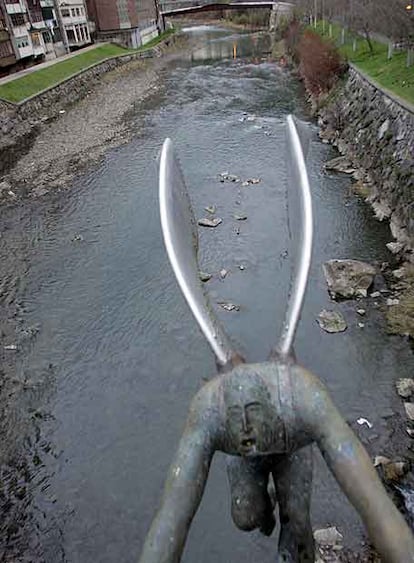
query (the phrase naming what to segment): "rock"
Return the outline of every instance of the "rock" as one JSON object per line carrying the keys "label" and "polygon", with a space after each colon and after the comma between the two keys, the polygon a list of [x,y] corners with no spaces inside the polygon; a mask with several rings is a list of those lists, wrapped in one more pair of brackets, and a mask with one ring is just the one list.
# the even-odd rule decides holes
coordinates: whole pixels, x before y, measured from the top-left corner
{"label": "rock", "polygon": [[380,466],[381,465],[385,465],[391,462],[392,461],[388,458],[384,456],[376,456],[374,459],[374,467]]}
{"label": "rock", "polygon": [[220,270],[219,274],[221,279],[223,279],[227,276],[228,272],[226,269],[221,269],[223,270]]}
{"label": "rock", "polygon": [[212,278],[212,274],[205,272],[200,271],[199,273],[199,277],[202,282],[207,282]]}
{"label": "rock", "polygon": [[387,131],[388,131],[390,124],[390,120],[387,118],[382,124],[379,129],[378,132],[378,140],[381,140],[384,136]]}
{"label": "rock", "polygon": [[371,191],[372,189],[370,185],[365,183],[361,180],[358,180],[358,181],[352,184],[351,188],[354,193],[361,197],[365,199],[369,197],[371,195]]}
{"label": "rock", "polygon": [[317,322],[322,329],[329,333],[333,333],[342,332],[346,330],[347,324],[344,318],[341,313],[333,311],[322,310],[319,314],[317,318]]}
{"label": "rock", "polygon": [[389,218],[392,214],[392,210],[388,203],[383,201],[374,201],[373,203],[372,201],[372,206],[375,216],[379,221],[383,221],[385,218]]}
{"label": "rock", "polygon": [[340,297],[345,298],[366,297],[368,288],[372,285],[376,271],[372,265],[358,260],[331,260],[323,264],[323,269],[329,292],[333,298]]}
{"label": "rock", "polygon": [[233,311],[238,311],[240,310],[240,306],[238,305],[236,305],[230,302],[218,302],[218,305],[222,307],[225,310],[230,312]]}
{"label": "rock", "polygon": [[218,225],[222,223],[222,219],[220,218],[208,219],[210,218],[202,218],[198,220],[198,225],[201,226],[213,228],[217,227]]}
{"label": "rock", "polygon": [[392,481],[398,481],[407,473],[408,469],[408,464],[402,461],[393,461],[388,458],[384,456],[376,456],[374,460],[374,467],[382,467],[383,471],[384,479],[389,482]]}
{"label": "rock", "polygon": [[243,221],[247,219],[247,215],[242,215],[236,214],[235,213],[234,218],[239,221]]}
{"label": "rock", "polygon": [[366,310],[362,308],[360,308],[356,310],[357,314],[361,316],[364,316],[366,314]]}
{"label": "rock", "polygon": [[336,527],[327,527],[327,528],[315,530],[313,535],[314,535],[315,542],[319,545],[324,546],[329,546],[329,547],[341,545],[343,541],[343,536]]}
{"label": "rock", "polygon": [[339,156],[325,163],[324,168],[328,171],[332,171],[350,174],[354,173],[355,169],[352,165],[351,161],[347,157],[343,156]]}
{"label": "rock", "polygon": [[216,206],[214,205],[210,206],[208,206],[204,208],[208,213],[213,214],[216,212]]}
{"label": "rock", "polygon": [[404,248],[404,244],[400,242],[389,242],[391,243],[387,243],[386,246],[393,254],[399,254]]}
{"label": "rock", "polygon": [[240,182],[240,178],[236,175],[230,174],[227,172],[222,172],[224,173],[220,173],[219,178],[220,182],[224,182],[227,181],[236,183]]}
{"label": "rock", "polygon": [[405,402],[404,405],[405,410],[407,415],[410,420],[414,420],[414,403],[409,402]]}
{"label": "rock", "polygon": [[414,379],[408,378],[401,378],[397,380],[396,385],[398,395],[404,398],[410,398],[414,391]]}
{"label": "rock", "polygon": [[393,298],[388,298],[386,301],[386,305],[388,306],[392,306],[399,305],[400,302],[399,299]]}
{"label": "rock", "polygon": [[242,186],[255,185],[260,183],[261,181],[261,179],[259,178],[250,178],[242,182]]}

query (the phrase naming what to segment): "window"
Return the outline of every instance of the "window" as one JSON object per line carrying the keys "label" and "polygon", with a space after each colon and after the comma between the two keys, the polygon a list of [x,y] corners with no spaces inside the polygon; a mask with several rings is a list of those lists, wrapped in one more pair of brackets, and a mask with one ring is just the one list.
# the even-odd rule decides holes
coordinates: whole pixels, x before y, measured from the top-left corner
{"label": "window", "polygon": [[11,21],[13,26],[20,26],[25,24],[25,15],[21,13],[16,13],[18,14],[11,14],[10,17]]}
{"label": "window", "polygon": [[19,49],[24,48],[29,46],[29,41],[28,36],[22,36],[16,38],[16,44]]}
{"label": "window", "polygon": [[74,41],[75,43],[75,37],[73,29],[68,29],[66,30],[68,41],[73,43]]}
{"label": "window", "polygon": [[65,8],[63,8],[62,7],[61,12],[62,17],[70,17],[70,13],[69,9]]}

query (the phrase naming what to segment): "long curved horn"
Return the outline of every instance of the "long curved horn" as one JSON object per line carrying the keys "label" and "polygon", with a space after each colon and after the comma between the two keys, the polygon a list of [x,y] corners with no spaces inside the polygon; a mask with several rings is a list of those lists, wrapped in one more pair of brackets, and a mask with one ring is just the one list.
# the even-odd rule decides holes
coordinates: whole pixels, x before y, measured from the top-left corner
{"label": "long curved horn", "polygon": [[213,313],[199,277],[199,271],[197,259],[198,243],[197,227],[183,175],[178,161],[175,155],[172,141],[167,138],[163,145],[160,162],[159,187],[159,198],[161,223],[164,241],[169,259],[180,288],[201,330],[213,351],[221,368],[231,367],[240,360],[240,356],[231,348],[230,341]]}
{"label": "long curved horn", "polygon": [[311,261],[313,237],[313,220],[311,194],[305,160],[309,142],[309,133],[304,124],[296,121],[293,116],[289,114],[287,122],[288,174],[288,221],[291,243],[290,256],[293,261],[291,282],[287,308],[280,338],[274,353],[278,356],[286,357],[293,352],[293,343],[303,304],[309,273]]}

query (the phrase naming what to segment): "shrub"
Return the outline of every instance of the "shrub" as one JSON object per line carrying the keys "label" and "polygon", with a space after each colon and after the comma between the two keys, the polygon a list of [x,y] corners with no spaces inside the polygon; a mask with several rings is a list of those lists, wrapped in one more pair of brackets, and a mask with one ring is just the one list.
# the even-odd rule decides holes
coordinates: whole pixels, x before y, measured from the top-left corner
{"label": "shrub", "polygon": [[310,30],[306,30],[301,36],[296,49],[299,62],[299,75],[303,80],[308,91],[313,95],[318,96],[331,90],[340,76],[344,73],[346,66],[334,44],[321,38],[318,34]]}

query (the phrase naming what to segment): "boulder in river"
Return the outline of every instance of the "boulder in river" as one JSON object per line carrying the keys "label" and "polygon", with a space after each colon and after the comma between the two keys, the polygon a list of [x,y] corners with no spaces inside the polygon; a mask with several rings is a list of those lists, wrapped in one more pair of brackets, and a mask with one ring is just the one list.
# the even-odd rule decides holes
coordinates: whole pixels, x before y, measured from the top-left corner
{"label": "boulder in river", "polygon": [[325,170],[330,171],[340,172],[342,173],[351,174],[355,172],[355,168],[352,165],[350,160],[344,156],[340,156],[326,162],[324,166]]}
{"label": "boulder in river", "polygon": [[366,297],[368,289],[372,285],[376,271],[375,267],[367,263],[356,260],[347,259],[345,260],[329,260],[323,264],[323,269],[329,292],[333,298],[339,297],[344,298]]}
{"label": "boulder in river", "polygon": [[222,223],[222,219],[220,218],[212,218],[214,219],[206,218],[202,218],[198,220],[198,225],[200,226],[214,228],[218,226],[218,225]]}
{"label": "boulder in river", "polygon": [[333,333],[342,332],[346,330],[347,324],[344,318],[341,313],[333,311],[322,310],[319,314],[317,318],[317,322],[322,329],[329,333]]}

